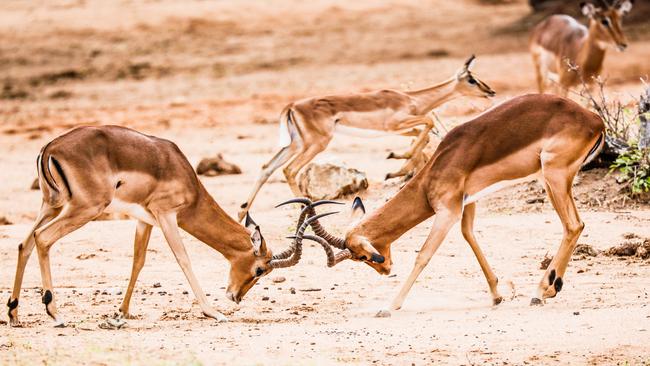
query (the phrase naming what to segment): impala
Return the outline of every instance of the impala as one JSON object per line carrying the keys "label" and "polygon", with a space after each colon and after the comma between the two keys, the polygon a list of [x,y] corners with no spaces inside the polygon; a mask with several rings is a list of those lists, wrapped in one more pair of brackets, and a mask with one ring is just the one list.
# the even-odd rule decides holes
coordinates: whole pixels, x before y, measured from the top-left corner
{"label": "impala", "polygon": [[540,23],[534,28],[530,37],[529,46],[536,73],[536,78],[539,92],[543,93],[547,79],[553,79],[557,82],[558,95],[566,96],[569,88],[581,82],[590,83],[594,77],[600,75],[608,43],[615,45],[619,51],[623,51],[627,46],[627,41],[622,29],[622,17],[630,11],[632,6],[632,0],[616,0],[613,5],[601,8],[589,3],[581,3],[582,13],[589,18],[589,28],[585,27],[573,18],[567,15],[552,15]]}
{"label": "impala", "polygon": [[125,213],[137,220],[131,276],[123,302],[119,309],[122,316],[128,319],[130,299],[138,276],[144,264],[147,247],[153,226],[159,226],[177,261],[183,271],[204,315],[225,322],[225,316],[210,306],[192,270],[189,258],[179,232],[179,227],[221,253],[230,263],[229,282],[226,294],[229,299],[238,303],[254,284],[273,269],[295,265],[300,258],[300,238],[294,240],[290,248],[275,257],[267,247],[258,225],[248,216],[245,228],[225,213],[209,194],[196,175],[187,159],[175,144],[167,140],[145,135],[123,127],[104,126],[100,127],[80,127],[52,140],[41,150],[37,160],[38,178],[43,197],[42,205],[34,226],[25,239],[18,247],[18,259],[14,287],[8,302],[10,325],[18,325],[18,303],[25,267],[33,248],[37,248],[43,286],[43,304],[57,326],[63,326],[64,322],[56,308],[50,269],[49,250],[56,241],[105,212]]}
{"label": "impala", "polygon": [[[393,90],[382,90],[365,93],[308,98],[290,104],[282,111],[280,119],[280,149],[270,161],[263,165],[262,170],[246,203],[242,204],[239,219],[243,219],[260,189],[276,169],[288,163],[283,172],[294,195],[302,195],[295,179],[301,169],[326,148],[336,132],[369,136],[379,136],[389,133],[418,137],[405,154],[390,153],[388,158],[403,159],[423,159],[422,151],[429,140],[429,133],[435,124],[427,114],[440,105],[459,96],[468,96],[491,97],[496,93],[487,85],[469,71],[475,57],[471,56],[454,76],[440,83],[425,89],[409,92]],[[386,179],[410,174],[410,167],[417,164],[407,164],[400,171],[388,174]]]}
{"label": "impala", "polygon": [[[435,215],[430,233],[417,256],[414,267],[399,293],[392,302],[388,310],[380,311],[377,316],[388,316],[391,310],[400,309],[406,296],[419,275],[436,251],[454,223],[461,221],[461,231],[476,257],[488,283],[493,302],[498,305],[503,299],[496,290],[498,280],[480,249],[473,232],[476,201],[505,186],[533,178],[541,180],[564,228],[564,234],[559,248],[542,279],[530,304],[541,304],[544,299],[554,297],[562,288],[566,267],[584,225],[579,216],[571,192],[572,181],[581,166],[597,155],[604,142],[604,124],[598,116],[567,99],[547,94],[536,94],[516,97],[485,112],[474,119],[451,130],[442,141],[430,160],[397,194],[370,215],[364,217],[347,231],[343,239],[326,233],[316,218],[312,223],[315,233],[333,246],[344,249],[348,257],[365,262],[381,274],[389,274],[391,270],[391,244],[407,231],[429,217]],[[355,199],[352,209],[365,211],[360,199]]]}

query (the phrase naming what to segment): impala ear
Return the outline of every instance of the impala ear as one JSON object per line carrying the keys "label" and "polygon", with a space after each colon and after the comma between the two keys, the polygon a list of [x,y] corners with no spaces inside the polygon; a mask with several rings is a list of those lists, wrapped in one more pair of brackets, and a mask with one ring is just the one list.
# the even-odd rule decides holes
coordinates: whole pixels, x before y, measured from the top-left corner
{"label": "impala ear", "polygon": [[250,236],[253,247],[254,252],[256,256],[265,256],[267,252],[265,241],[261,233],[260,228],[253,220],[247,212],[246,216],[245,227],[251,231],[251,236]]}
{"label": "impala ear", "polygon": [[580,8],[583,15],[592,18],[599,9],[591,3],[587,2],[584,2],[580,3]]}
{"label": "impala ear", "polygon": [[627,14],[631,9],[633,4],[633,0],[625,0],[617,3],[616,8],[619,14],[623,16]]}
{"label": "impala ear", "polygon": [[363,203],[360,197],[355,197],[352,204],[351,209],[351,218],[355,219],[359,219],[365,215],[366,211]]}
{"label": "impala ear", "polygon": [[464,69],[467,71],[469,71],[469,70],[473,64],[476,58],[474,54],[472,54],[466,61],[464,65]]}

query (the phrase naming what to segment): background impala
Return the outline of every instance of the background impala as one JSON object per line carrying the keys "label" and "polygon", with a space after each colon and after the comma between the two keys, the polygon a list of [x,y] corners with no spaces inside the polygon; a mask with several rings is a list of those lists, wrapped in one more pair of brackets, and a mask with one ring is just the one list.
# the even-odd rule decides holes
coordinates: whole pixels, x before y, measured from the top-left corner
{"label": "background impala", "polygon": [[[26,266],[19,306],[20,328],[9,328],[6,303],[12,293],[19,246],[35,222],[43,193],[27,189],[37,176],[35,160],[45,143],[80,125],[120,125],[175,142],[194,168],[202,158],[219,154],[242,169],[242,174],[199,179],[224,212],[235,219],[260,174],[260,167],[278,151],[278,117],[286,104],[311,96],[391,89],[413,92],[452,77],[472,53],[478,56],[471,70],[498,94],[491,100],[467,97],[447,102],[435,112],[448,129],[469,121],[485,110],[515,96],[538,91],[528,43],[532,27],[554,13],[566,13],[587,26],[578,1],[533,0],[344,0],[137,1],[69,0],[23,1],[0,1],[0,224],[0,255],[0,364],[296,364],[553,364],[643,364],[646,360],[649,268],[641,258],[579,255],[568,264],[562,293],[539,308],[528,305],[545,271],[538,268],[545,254],[555,255],[562,237],[562,225],[540,185],[521,184],[499,191],[477,203],[474,235],[498,280],[497,291],[506,300],[495,307],[480,265],[458,226],[453,227],[400,308],[391,318],[377,319],[373,316],[395,296],[411,271],[417,254],[432,228],[430,219],[414,227],[391,246],[391,275],[380,276],[370,267],[346,259],[331,269],[320,244],[304,241],[301,263],[260,278],[239,305],[226,298],[230,261],[182,229],[180,235],[209,304],[230,319],[226,324],[206,319],[160,228],[152,228],[145,263],[134,287],[129,311],[136,317],[119,330],[101,330],[106,316],[120,311],[133,264],[135,222],[127,220],[92,221],[56,242],[49,255],[57,309],[66,317],[68,328],[53,328],[42,303],[42,282],[36,252]],[[606,168],[579,173],[573,192],[585,228],[578,241],[602,252],[620,244],[643,242],[650,234],[648,204],[630,200]],[[384,159],[391,152],[407,152],[412,138],[387,136],[369,139],[343,135],[334,139],[320,157],[343,162],[366,173],[370,184],[361,194],[368,216],[386,203],[404,185],[397,179],[384,181],[386,173],[399,170],[405,160]],[[647,0],[636,0],[622,24],[629,45],[623,53],[609,49],[603,65],[608,97],[634,109],[640,88],[639,77],[650,73]],[[294,197],[281,172],[275,172],[256,197],[251,212],[273,254],[281,253],[291,242],[300,205],[274,206]],[[320,206],[318,212],[343,211],[319,220],[339,237],[358,219],[347,216],[353,196],[342,200],[347,206]],[[529,3],[541,4],[535,12]]]}

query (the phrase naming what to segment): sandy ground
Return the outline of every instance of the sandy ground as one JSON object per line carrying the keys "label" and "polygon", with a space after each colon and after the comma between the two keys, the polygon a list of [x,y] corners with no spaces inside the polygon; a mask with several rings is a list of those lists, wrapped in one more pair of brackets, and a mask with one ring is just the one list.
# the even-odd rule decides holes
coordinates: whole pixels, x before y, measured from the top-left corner
{"label": "sandy ground", "polygon": [[[40,276],[35,255],[28,265],[19,309],[24,328],[0,327],[0,364],[153,364],[527,364],[650,364],[650,262],[638,259],[576,258],[570,263],[562,293],[542,307],[529,307],[530,297],[543,273],[538,266],[545,254],[555,253],[563,231],[548,201],[528,205],[524,200],[543,195],[536,185],[519,185],[480,203],[476,227],[479,242],[500,279],[500,292],[509,300],[492,307],[485,279],[456,226],[408,296],[403,309],[384,320],[372,316],[396,294],[431,226],[425,221],[394,243],[393,275],[382,278],[365,265],[349,262],[327,270],[322,250],[308,243],[299,266],[275,271],[260,281],[239,306],[224,298],[228,264],[223,257],[188,235],[184,237],[196,272],[213,305],[229,316],[230,322],[222,325],[203,317],[159,230],[155,229],[131,309],[139,317],[119,331],[100,329],[105,317],[117,310],[130,275],[134,221],[94,221],[53,246],[51,258],[56,298],[69,326],[54,330],[40,300]],[[524,1],[493,7],[466,0],[461,8],[444,1],[418,2],[324,1],[306,3],[283,0],[270,5],[260,1],[224,2],[101,2],[97,1],[3,2],[0,14],[0,69],[5,91],[17,97],[0,99],[0,214],[14,224],[0,226],[0,299],[8,298],[14,275],[17,246],[27,232],[40,204],[40,192],[27,190],[35,175],[34,160],[42,144],[70,127],[85,124],[121,124],[176,141],[192,163],[218,152],[242,167],[244,174],[201,179],[228,214],[235,215],[257,176],[259,167],[276,151],[277,114],[289,100],[308,95],[388,87],[414,89],[449,77],[469,53],[478,53],[476,72],[500,94],[493,103],[533,90],[532,66],[525,50],[526,35],[505,31],[529,12]],[[626,232],[650,238],[648,205],[621,200],[614,178],[597,171],[585,173],[575,189],[586,228],[579,242],[603,250],[623,242]],[[338,136],[322,159],[340,160],[367,173],[372,186],[363,194],[368,211],[377,208],[399,188],[399,182],[383,182],[385,173],[398,168],[401,162],[383,159],[389,151],[407,149],[410,139],[395,136],[369,140]],[[298,211],[272,207],[292,195],[279,173],[263,189],[252,211],[272,249],[284,248]],[[633,31],[629,51],[606,59],[612,95],[629,103],[640,91],[637,77],[648,74],[649,41]],[[446,104],[439,112],[448,126],[462,123],[491,104],[484,100],[463,99]],[[348,217],[343,214],[327,219],[328,226],[343,232]],[[3,310],[0,322],[8,320]]]}

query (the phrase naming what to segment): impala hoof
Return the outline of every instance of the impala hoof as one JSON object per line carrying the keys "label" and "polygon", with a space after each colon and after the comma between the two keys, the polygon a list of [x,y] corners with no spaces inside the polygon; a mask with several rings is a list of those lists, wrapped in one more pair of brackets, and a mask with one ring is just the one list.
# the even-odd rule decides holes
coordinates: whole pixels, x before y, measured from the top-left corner
{"label": "impala hoof", "polygon": [[387,318],[391,317],[391,312],[387,309],[380,309],[375,315],[376,318]]}
{"label": "impala hoof", "polygon": [[59,320],[55,320],[53,326],[55,328],[65,328],[66,326],[66,324],[64,320],[62,319],[57,319]]}

